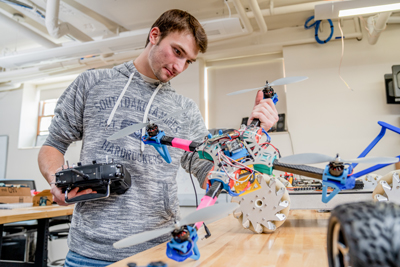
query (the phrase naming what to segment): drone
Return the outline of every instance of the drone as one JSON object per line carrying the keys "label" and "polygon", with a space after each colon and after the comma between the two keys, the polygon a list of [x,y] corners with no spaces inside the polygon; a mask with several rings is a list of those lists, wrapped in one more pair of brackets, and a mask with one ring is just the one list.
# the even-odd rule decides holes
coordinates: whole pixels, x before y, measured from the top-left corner
{"label": "drone", "polygon": [[[201,142],[192,141],[168,136],[158,127],[157,122],[167,118],[179,116],[188,110],[182,110],[171,114],[159,120],[129,126],[111,136],[106,140],[113,140],[127,136],[136,131],[146,127],[146,133],[142,138],[143,143],[154,147],[167,163],[171,163],[171,158],[168,151],[168,146],[174,147],[198,154],[200,159],[208,160],[215,164],[209,174],[206,194],[201,200],[196,212],[213,208],[220,193],[224,190],[233,197],[232,201],[238,206],[232,214],[242,222],[243,227],[247,228],[256,233],[268,233],[274,231],[286,220],[290,207],[289,196],[285,186],[278,179],[271,177],[274,170],[289,172],[321,180],[323,185],[322,200],[325,204],[332,199],[339,191],[353,188],[361,182],[355,179],[360,176],[398,161],[400,159],[383,157],[375,158],[363,158],[373,146],[362,153],[358,159],[346,160],[339,157],[331,157],[320,154],[311,153],[294,155],[282,158],[278,149],[271,143],[271,139],[266,130],[259,126],[259,120],[255,119],[248,125],[241,125],[240,129],[221,130],[215,135],[210,134]],[[130,246],[141,243],[171,231],[172,238],[167,247],[167,256],[178,261],[182,261],[188,258],[199,259],[199,253],[197,246],[197,231],[208,218],[202,213],[198,213],[197,221],[186,218],[171,228],[146,232],[129,237],[116,243],[116,247]],[[271,99],[275,105],[279,98],[272,87],[306,80],[307,76],[280,78],[259,88],[247,89],[228,94],[230,95],[248,92],[262,89],[265,99]],[[358,163],[376,163],[378,167],[365,170],[353,175],[353,170]],[[304,164],[322,163],[328,162],[325,169],[316,168]]]}

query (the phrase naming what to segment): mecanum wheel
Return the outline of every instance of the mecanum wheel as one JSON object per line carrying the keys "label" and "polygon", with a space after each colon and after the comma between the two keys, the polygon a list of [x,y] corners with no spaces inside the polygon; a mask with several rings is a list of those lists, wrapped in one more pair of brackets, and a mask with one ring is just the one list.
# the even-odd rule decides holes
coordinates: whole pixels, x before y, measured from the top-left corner
{"label": "mecanum wheel", "polygon": [[350,266],[354,267],[391,266],[400,266],[400,206],[394,203],[386,202],[357,202],[338,206],[332,210],[328,228],[327,244],[329,267]]}
{"label": "mecanum wheel", "polygon": [[387,174],[381,178],[378,182],[376,187],[373,192],[372,196],[375,201],[388,201],[396,203],[400,205],[400,180],[399,176],[400,174],[400,170],[396,170]]}

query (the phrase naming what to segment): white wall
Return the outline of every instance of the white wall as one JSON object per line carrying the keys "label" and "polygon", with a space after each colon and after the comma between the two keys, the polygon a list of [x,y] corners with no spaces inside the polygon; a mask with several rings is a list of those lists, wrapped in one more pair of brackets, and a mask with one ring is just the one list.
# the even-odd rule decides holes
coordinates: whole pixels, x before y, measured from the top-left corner
{"label": "white wall", "polygon": [[[283,52],[285,62],[286,76],[298,76],[302,75],[310,77],[307,81],[287,86],[288,126],[293,138],[294,153],[316,152],[334,156],[338,151],[343,158],[356,158],[363,150],[380,132],[380,127],[376,121],[384,121],[399,128],[400,105],[392,105],[386,104],[384,78],[384,74],[391,73],[391,66],[400,64],[400,30],[398,25],[389,25],[382,34],[376,45],[369,45],[365,33],[363,41],[351,40],[345,40],[344,45],[345,50],[341,70],[342,76],[354,91],[349,90],[340,79],[338,73],[341,51],[341,41],[332,41],[324,45],[310,44],[284,47]],[[400,136],[389,131],[375,149],[371,151],[370,156],[396,156],[400,154]],[[393,169],[393,165],[376,172],[383,174]]]}
{"label": "white wall", "polygon": [[[284,73],[282,55],[278,54],[220,61],[207,63],[208,83],[209,115],[209,128],[239,128],[243,117],[250,117],[254,104],[257,90],[240,94],[229,96],[226,94],[245,89],[258,88],[265,86],[267,80],[270,83],[277,79],[282,78]],[[283,86],[273,87],[280,98],[277,104],[277,109],[279,113],[286,113],[285,91]]]}

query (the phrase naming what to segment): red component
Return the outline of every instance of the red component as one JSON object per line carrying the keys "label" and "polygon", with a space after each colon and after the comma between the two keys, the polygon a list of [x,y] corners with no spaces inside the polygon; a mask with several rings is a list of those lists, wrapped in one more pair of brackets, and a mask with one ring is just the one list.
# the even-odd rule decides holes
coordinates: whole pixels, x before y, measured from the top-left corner
{"label": "red component", "polygon": [[262,129],[260,124],[260,127],[258,131],[257,130],[257,135],[255,137],[256,142],[259,143],[260,137],[262,134]]}

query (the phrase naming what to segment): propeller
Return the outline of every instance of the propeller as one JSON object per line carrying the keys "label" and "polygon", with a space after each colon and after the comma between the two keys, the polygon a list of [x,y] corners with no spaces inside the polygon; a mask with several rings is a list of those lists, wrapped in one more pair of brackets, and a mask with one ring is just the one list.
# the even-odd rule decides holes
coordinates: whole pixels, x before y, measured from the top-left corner
{"label": "propeller", "polygon": [[277,160],[281,163],[288,164],[311,164],[329,162],[335,162],[356,163],[360,163],[383,164],[389,164],[398,162],[400,158],[394,157],[373,157],[367,158],[345,159],[340,158],[337,154],[337,157],[333,157],[322,154],[314,153],[301,153],[303,154],[298,154],[284,157]]}
{"label": "propeller", "polygon": [[112,245],[116,248],[122,248],[131,246],[139,244],[155,238],[173,231],[173,230],[178,229],[182,226],[190,224],[195,224],[196,222],[207,221],[217,218],[225,214],[227,215],[232,212],[240,206],[236,203],[228,203],[226,204],[221,204],[210,206],[197,210],[192,213],[188,215],[179,222],[178,220],[173,227],[170,227],[144,232],[130,236],[115,243]]}
{"label": "propeller", "polygon": [[155,120],[156,121],[151,121],[144,123],[133,124],[133,125],[126,127],[122,129],[116,133],[107,138],[108,141],[110,141],[118,139],[129,135],[145,127],[150,124],[159,122],[172,117],[177,117],[183,113],[189,110],[190,109],[184,109],[170,114],[166,116],[161,119]]}
{"label": "propeller", "polygon": [[[304,76],[296,76],[292,77],[289,77],[281,78],[272,82],[273,83],[267,83],[267,86],[277,86],[282,85],[289,84],[302,81],[308,79],[308,77]],[[265,87],[265,86],[263,87],[248,89],[246,89],[234,92],[227,94],[228,95],[234,95],[252,91],[257,90],[264,89]]]}

